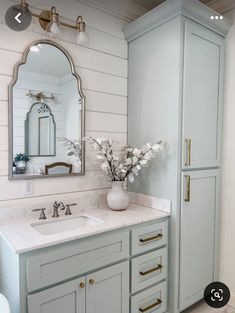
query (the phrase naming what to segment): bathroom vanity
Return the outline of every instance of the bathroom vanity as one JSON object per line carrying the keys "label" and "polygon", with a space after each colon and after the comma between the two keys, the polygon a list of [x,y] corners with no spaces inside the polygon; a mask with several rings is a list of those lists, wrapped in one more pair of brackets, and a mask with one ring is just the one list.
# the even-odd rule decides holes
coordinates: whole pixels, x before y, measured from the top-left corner
{"label": "bathroom vanity", "polygon": [[[3,275],[1,283],[2,291],[8,298],[12,307],[13,313],[101,313],[124,313],[155,312],[164,313],[167,309],[168,235],[168,220],[169,212],[148,208],[144,206],[132,203],[126,212],[113,212],[106,208],[90,210],[88,215],[100,222],[87,226],[48,235],[42,234],[40,230],[35,228],[35,221],[28,220],[10,222],[1,226],[2,242],[2,250],[1,259]],[[82,214],[78,211],[71,217],[60,217],[61,220],[77,219]],[[41,225],[58,223],[51,220],[38,223]]]}

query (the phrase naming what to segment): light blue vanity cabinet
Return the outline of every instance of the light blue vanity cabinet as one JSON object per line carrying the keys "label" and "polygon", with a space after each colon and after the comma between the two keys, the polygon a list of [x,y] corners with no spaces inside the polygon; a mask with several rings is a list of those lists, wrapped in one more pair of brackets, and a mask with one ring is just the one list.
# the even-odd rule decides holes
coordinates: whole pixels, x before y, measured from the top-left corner
{"label": "light blue vanity cabinet", "polygon": [[2,241],[3,248],[0,261],[3,274],[0,277],[0,290],[9,300],[13,313],[131,313],[147,312],[164,313],[167,309],[168,250],[168,218],[163,218],[157,220],[111,231],[56,245],[18,254],[13,253],[6,242]]}
{"label": "light blue vanity cabinet", "polygon": [[[218,220],[219,176],[219,170],[203,170],[182,173],[182,188],[181,211],[181,224],[180,243],[181,247],[180,260],[180,308],[183,309],[189,305],[199,300],[203,297],[205,287],[215,279],[216,261],[215,247],[218,240],[218,230],[217,226]],[[217,231],[217,237],[215,234]]]}
{"label": "light blue vanity cabinet", "polygon": [[128,313],[129,309],[129,293],[128,289],[129,285],[129,262],[125,260],[125,262],[115,265],[109,267],[80,278],[76,279],[28,296],[28,313],[90,313],[101,312]]}
{"label": "light blue vanity cabinet", "polygon": [[139,176],[135,183],[128,186],[129,190],[172,200],[172,213],[170,218],[169,259],[170,272],[169,277],[169,286],[168,309],[170,313],[177,313],[188,307],[203,297],[203,290],[207,284],[217,279],[217,251],[219,191],[219,174],[221,147],[224,47],[224,39],[231,25],[226,19],[211,20],[211,15],[218,15],[198,0],[168,0],[143,16],[125,27],[124,32],[128,42],[129,50],[128,138],[128,144],[139,147],[148,141],[154,143],[160,139],[166,143],[166,148],[163,154],[160,165],[153,162]]}
{"label": "light blue vanity cabinet", "polygon": [[222,102],[223,76],[224,54],[224,39],[216,33],[187,19],[184,23],[185,32],[184,37],[184,62],[183,87],[182,132],[183,155],[182,162],[182,168],[186,169],[216,167],[220,165],[221,147],[221,134]]}

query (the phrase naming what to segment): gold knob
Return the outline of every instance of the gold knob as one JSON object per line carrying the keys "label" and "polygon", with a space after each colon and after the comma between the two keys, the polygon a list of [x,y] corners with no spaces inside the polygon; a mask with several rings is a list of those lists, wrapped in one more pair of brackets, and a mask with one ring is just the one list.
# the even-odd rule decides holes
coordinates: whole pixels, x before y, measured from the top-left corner
{"label": "gold knob", "polygon": [[95,282],[93,279],[90,279],[89,282],[92,286]]}
{"label": "gold knob", "polygon": [[81,282],[80,284],[80,288],[84,288],[85,286],[84,282]]}

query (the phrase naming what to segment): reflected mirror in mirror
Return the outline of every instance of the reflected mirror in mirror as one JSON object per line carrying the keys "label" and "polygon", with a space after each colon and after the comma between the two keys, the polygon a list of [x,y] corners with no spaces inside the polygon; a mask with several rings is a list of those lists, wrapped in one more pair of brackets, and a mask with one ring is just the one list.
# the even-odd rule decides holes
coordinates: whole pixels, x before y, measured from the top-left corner
{"label": "reflected mirror in mirror", "polygon": [[[10,179],[21,179],[36,177],[41,177],[84,174],[84,143],[81,143],[81,152],[78,156],[68,154],[68,142],[66,139],[77,142],[84,136],[84,98],[80,86],[80,77],[76,74],[73,61],[67,52],[60,45],[46,40],[35,43],[25,51],[22,61],[15,68],[14,79],[10,87],[10,106],[11,110],[9,118],[10,135],[12,132],[12,142],[10,154]],[[50,167],[50,171],[46,170]]]}

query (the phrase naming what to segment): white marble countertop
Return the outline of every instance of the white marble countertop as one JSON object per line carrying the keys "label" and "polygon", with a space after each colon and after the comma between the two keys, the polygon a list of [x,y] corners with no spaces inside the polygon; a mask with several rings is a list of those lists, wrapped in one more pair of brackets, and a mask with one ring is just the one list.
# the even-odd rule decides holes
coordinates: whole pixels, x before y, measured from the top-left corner
{"label": "white marble countertop", "polygon": [[170,216],[170,201],[169,204],[164,200],[153,203],[152,208],[144,206],[143,204],[150,204],[142,199],[141,204],[131,203],[127,210],[119,212],[112,211],[106,207],[90,209],[85,211],[76,209],[71,217],[62,216],[57,219],[64,220],[62,219],[74,218],[78,216],[87,214],[88,215],[102,220],[103,222],[99,224],[78,228],[74,230],[71,230],[50,235],[42,235],[30,225],[39,222],[45,223],[56,220],[54,218],[49,218],[43,222],[31,217],[27,217],[20,219],[13,219],[5,220],[4,223],[0,224],[0,234],[10,247],[14,253],[19,254],[38,249],[86,237],[125,227],[156,220]]}

